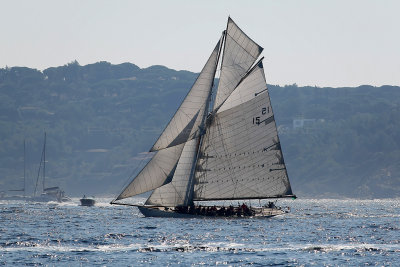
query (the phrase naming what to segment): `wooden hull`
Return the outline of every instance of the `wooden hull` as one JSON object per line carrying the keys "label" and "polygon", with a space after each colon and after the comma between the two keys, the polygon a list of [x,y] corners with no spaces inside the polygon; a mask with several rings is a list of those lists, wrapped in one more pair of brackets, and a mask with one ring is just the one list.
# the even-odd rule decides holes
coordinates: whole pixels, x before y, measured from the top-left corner
{"label": "wooden hull", "polygon": [[191,218],[196,217],[190,214],[183,214],[170,210],[163,210],[163,208],[150,208],[142,206],[138,206],[140,212],[146,217],[159,217],[178,218]]}
{"label": "wooden hull", "polygon": [[251,208],[252,212],[253,211],[251,215],[240,214],[239,216],[237,212],[227,215],[228,214],[206,213],[202,214],[198,213],[180,212],[172,208],[158,207],[154,207],[138,206],[139,211],[146,217],[155,217],[178,218],[197,218],[201,217],[214,218],[267,218],[276,216],[286,214],[287,212],[277,208]]}

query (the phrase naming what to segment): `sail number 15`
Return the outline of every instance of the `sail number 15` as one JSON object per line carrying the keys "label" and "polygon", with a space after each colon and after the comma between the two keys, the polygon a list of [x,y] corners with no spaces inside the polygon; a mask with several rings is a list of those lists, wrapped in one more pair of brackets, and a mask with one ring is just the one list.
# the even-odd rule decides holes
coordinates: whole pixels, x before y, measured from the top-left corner
{"label": "sail number 15", "polygon": [[[253,117],[253,124],[255,124],[259,125],[262,121],[261,120],[261,116],[256,116],[258,117]],[[261,115],[264,115],[270,112],[270,108],[268,107],[262,107],[261,110]]]}

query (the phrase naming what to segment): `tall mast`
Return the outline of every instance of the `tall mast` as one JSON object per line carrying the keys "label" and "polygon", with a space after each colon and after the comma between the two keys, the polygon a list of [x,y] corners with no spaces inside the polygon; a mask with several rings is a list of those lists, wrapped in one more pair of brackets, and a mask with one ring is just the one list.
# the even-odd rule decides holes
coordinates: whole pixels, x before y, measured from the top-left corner
{"label": "tall mast", "polygon": [[24,160],[23,158],[24,162],[24,184],[23,191],[24,193],[23,194],[25,198],[26,194],[26,149],[25,138],[24,140]]}
{"label": "tall mast", "polygon": [[218,52],[215,68],[213,76],[214,76],[214,78],[211,85],[211,89],[206,103],[206,109],[205,107],[206,112],[204,112],[201,124],[200,123],[200,128],[202,132],[198,140],[196,148],[196,154],[193,160],[192,167],[190,174],[188,189],[186,193],[185,201],[185,205],[191,205],[193,202],[194,184],[194,177],[199,156],[200,150],[205,132],[205,127],[210,103],[212,100],[212,89],[214,85],[214,81],[217,68],[221,55],[222,48],[225,42],[224,43],[226,31],[223,31],[222,35],[220,39],[221,41],[220,46]]}
{"label": "tall mast", "polygon": [[43,179],[42,183],[43,187],[43,191],[44,191],[45,181],[44,182],[45,176],[45,156],[46,138],[46,133],[45,131],[44,138],[44,144],[41,156],[39,167],[37,175],[36,183],[35,185],[34,196],[36,196],[36,192],[37,190],[38,184],[40,177],[40,172],[42,165],[42,161],[43,163]]}
{"label": "tall mast", "polygon": [[[223,57],[220,56],[225,53],[226,40],[226,36],[228,28],[229,18],[227,24],[227,25],[225,30],[223,31],[221,39],[222,39],[222,42],[220,47],[218,56],[217,65],[217,67],[220,59],[221,59],[220,69],[220,73],[221,73],[223,64]],[[217,91],[214,95],[214,100],[212,104],[213,105],[212,110],[216,109],[215,108],[215,100]]]}
{"label": "tall mast", "polygon": [[43,192],[45,189],[45,171],[46,155],[46,131],[44,134],[44,140],[43,155],[43,182],[42,180],[43,184]]}

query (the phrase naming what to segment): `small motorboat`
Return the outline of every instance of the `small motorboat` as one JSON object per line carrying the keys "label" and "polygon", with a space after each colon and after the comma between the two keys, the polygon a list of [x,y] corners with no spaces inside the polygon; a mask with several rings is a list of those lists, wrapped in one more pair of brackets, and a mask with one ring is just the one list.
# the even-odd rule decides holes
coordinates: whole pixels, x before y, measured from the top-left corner
{"label": "small motorboat", "polygon": [[85,194],[83,197],[83,198],[80,199],[81,205],[82,206],[94,206],[95,204],[95,200],[92,198],[86,198]]}

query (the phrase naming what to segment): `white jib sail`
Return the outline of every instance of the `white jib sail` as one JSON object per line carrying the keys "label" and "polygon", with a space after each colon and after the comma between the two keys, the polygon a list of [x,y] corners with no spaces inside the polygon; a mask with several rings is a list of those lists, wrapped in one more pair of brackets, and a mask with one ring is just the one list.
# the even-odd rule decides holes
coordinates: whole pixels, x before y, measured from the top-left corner
{"label": "white jib sail", "polygon": [[199,127],[202,121],[206,107],[206,105],[210,95],[217,65],[218,55],[220,44],[220,40],[216,46],[211,55],[188,94],[175,114],[163,132],[153,146],[151,151],[159,150],[164,148],[169,147],[183,143],[190,139],[197,137],[199,134]]}

